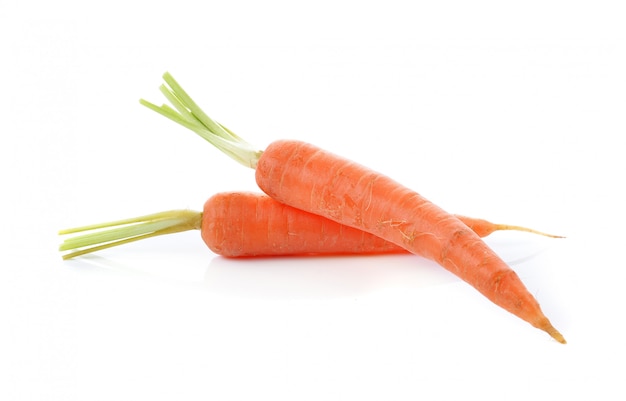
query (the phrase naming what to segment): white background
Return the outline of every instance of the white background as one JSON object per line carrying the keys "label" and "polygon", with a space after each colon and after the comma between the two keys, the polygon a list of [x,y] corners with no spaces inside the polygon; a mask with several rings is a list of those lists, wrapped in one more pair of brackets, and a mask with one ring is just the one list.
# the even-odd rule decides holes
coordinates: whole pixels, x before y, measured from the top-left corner
{"label": "white background", "polygon": [[[3,258],[0,270],[0,398],[8,400],[223,400],[468,399],[475,396],[485,400],[568,399],[623,399],[624,323],[624,145],[626,93],[626,35],[622,2],[544,1],[510,2],[488,1],[397,2],[179,1],[0,1],[0,172],[2,179],[0,241]],[[177,208],[200,209],[206,198],[219,191],[256,190],[253,171],[234,163],[191,132],[138,105],[139,97],[162,103],[157,87],[168,69],[208,113],[260,148],[279,138],[303,139],[370,166],[413,188],[447,210],[567,235],[561,240],[500,232],[486,240],[520,275],[569,344],[561,346],[544,333],[487,302],[478,292],[431,262],[415,256],[227,260],[210,253],[196,231],[150,240],[63,263],[58,252],[57,229]]]}

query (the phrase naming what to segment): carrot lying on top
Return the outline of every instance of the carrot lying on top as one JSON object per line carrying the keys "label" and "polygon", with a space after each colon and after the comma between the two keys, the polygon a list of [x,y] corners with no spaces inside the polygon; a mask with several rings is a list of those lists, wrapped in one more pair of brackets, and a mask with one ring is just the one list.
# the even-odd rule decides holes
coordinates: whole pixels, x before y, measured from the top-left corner
{"label": "carrot lying on top", "polygon": [[[307,255],[376,254],[408,252],[405,249],[366,232],[340,224],[320,216],[305,212],[280,203],[263,194],[248,192],[227,192],[214,195],[205,202],[202,212],[186,210],[174,210],[128,219],[59,231],[61,235],[80,234],[67,237],[60,247],[60,251],[71,251],[62,257],[67,259],[108,248],[156,236],[196,229],[201,230],[201,236],[208,247],[217,254],[228,257]],[[485,220],[459,216],[462,221],[483,237],[495,231],[513,229],[547,235],[522,227],[494,224]]]}
{"label": "carrot lying on top", "polygon": [[193,131],[242,164],[255,169],[257,185],[266,193],[279,202],[373,234],[415,253],[435,261],[473,286],[491,301],[552,336],[558,342],[565,343],[564,337],[553,326],[515,272],[490,249],[481,239],[456,217],[446,212],[417,193],[384,175],[307,143],[298,141],[280,140],[272,143],[263,151],[257,149],[209,117],[199,108],[170,74],[166,73],[163,77],[167,85],[160,86],[162,92],[175,108],[164,105],[160,107],[142,99],[141,103]]}

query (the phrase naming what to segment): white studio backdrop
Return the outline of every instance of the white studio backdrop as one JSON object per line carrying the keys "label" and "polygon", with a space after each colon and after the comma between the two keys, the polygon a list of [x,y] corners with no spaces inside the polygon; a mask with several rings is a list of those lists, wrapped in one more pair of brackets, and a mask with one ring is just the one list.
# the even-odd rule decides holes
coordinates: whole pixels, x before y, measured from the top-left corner
{"label": "white studio backdrop", "polygon": [[[144,399],[293,400],[457,399],[477,395],[489,400],[555,399],[574,396],[621,400],[625,395],[617,365],[624,356],[622,317],[624,265],[621,255],[624,160],[626,37],[620,2],[381,2],[122,2],[92,3],[65,1],[0,2],[0,37],[2,92],[0,99],[0,164],[4,189],[0,202],[5,217],[0,232],[4,260],[0,273],[0,398],[13,400]],[[206,112],[261,149],[278,138],[305,140],[369,166],[418,191],[449,211],[566,235],[558,240],[511,232],[497,233],[485,239],[517,272],[569,343],[564,346],[485,300],[477,291],[431,262],[412,255],[340,257],[276,258],[229,260],[206,249],[197,231],[152,239],[65,262],[58,253],[58,229],[180,208],[201,209],[206,198],[220,191],[257,190],[253,171],[237,164],[191,132],[139,105],[139,97],[160,104],[164,99],[158,90],[163,72],[170,71]]]}

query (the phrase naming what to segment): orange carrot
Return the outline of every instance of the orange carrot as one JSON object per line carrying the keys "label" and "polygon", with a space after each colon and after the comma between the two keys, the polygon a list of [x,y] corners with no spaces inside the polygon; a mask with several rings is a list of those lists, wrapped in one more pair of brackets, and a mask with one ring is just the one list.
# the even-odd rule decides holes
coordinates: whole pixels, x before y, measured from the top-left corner
{"label": "orange carrot", "polygon": [[172,77],[166,72],[164,79],[169,87],[161,86],[161,90],[179,112],[167,106],[159,107],[143,100],[142,104],[181,124],[197,133],[240,163],[256,169],[256,181],[260,188],[271,197],[285,204],[373,234],[417,254],[435,261],[473,286],[492,302],[551,335],[558,342],[565,343],[565,339],[553,326],[515,272],[503,261],[472,231],[456,217],[446,212],[420,195],[386,176],[309,144],[297,141],[280,140],[272,143],[263,151],[257,150],[241,138],[207,116],[193,101]]}
{"label": "orange carrot", "polygon": [[[206,201],[202,213],[188,210],[176,210],[107,223],[60,231],[62,235],[84,233],[67,239],[60,247],[60,251],[73,251],[64,255],[66,259],[145,238],[195,229],[201,230],[201,236],[208,247],[217,254],[227,257],[364,254],[405,253],[405,249],[366,232],[340,224],[320,216],[302,211],[278,202],[263,194],[248,192],[227,192],[214,195]],[[488,235],[501,227],[516,227],[505,225],[496,225],[485,220],[459,216],[462,222],[479,230],[481,236]],[[529,229],[519,227],[523,232]]]}
{"label": "orange carrot", "polygon": [[276,201],[266,195],[250,193],[226,193],[215,195],[205,203],[202,221],[202,239],[214,253],[230,257],[251,256],[355,254],[393,253],[404,252],[403,248],[368,233],[346,226],[316,215],[299,210]]}

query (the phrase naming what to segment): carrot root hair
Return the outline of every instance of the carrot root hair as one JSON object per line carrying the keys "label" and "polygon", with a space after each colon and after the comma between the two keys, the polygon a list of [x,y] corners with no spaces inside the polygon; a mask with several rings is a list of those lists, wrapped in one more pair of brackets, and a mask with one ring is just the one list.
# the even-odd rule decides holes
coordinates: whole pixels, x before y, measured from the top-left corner
{"label": "carrot root hair", "polygon": [[62,230],[58,234],[63,236],[74,235],[65,239],[58,249],[62,252],[70,251],[62,256],[65,260],[86,254],[144,239],[201,228],[202,213],[188,210],[173,210],[169,211],[105,223],[97,224]]}
{"label": "carrot root hair", "polygon": [[504,224],[495,224],[495,231],[502,231],[506,230],[526,232],[543,236],[551,238],[566,238],[565,236],[555,235],[529,228],[521,226]]}

